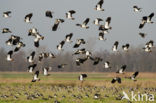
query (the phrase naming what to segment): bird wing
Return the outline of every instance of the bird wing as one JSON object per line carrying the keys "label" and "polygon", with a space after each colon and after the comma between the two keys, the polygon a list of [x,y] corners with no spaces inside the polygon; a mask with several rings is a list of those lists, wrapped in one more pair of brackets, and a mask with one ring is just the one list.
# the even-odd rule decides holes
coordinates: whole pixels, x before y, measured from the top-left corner
{"label": "bird wing", "polygon": [[89,18],[87,18],[83,23],[83,25],[87,25],[89,21]]}

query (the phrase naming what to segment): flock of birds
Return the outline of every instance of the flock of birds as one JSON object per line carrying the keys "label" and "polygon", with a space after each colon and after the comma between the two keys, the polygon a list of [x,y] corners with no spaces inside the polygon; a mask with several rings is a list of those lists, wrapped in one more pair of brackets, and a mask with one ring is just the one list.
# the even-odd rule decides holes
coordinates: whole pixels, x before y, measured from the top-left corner
{"label": "flock of birds", "polygon": [[[77,58],[75,61],[77,66],[79,66],[89,59],[92,61],[93,61],[93,65],[97,65],[98,63],[103,61],[103,59],[99,57],[93,57],[91,52],[85,49],[86,48],[80,48],[82,49],[78,49],[73,53],[73,57],[75,55],[84,55],[84,57]],[[14,50],[10,50],[7,55],[7,61],[13,61],[13,55],[14,53],[19,51],[21,48],[26,46],[27,45],[22,42],[22,38],[18,36],[14,35],[10,35],[12,36],[6,41],[6,43],[9,46],[14,46],[15,48]],[[112,28],[110,25],[112,17],[107,17],[107,18],[103,24],[100,23],[104,21],[104,20],[100,18],[96,18],[93,22],[98,28],[99,32],[99,40],[104,41],[107,39],[103,37],[105,36],[104,35],[109,33]],[[28,67],[28,72],[32,73],[33,72],[34,72],[34,76],[33,77],[32,82],[35,82],[40,80],[39,75],[40,71],[38,70],[34,71],[37,65],[34,60],[36,55],[36,53],[34,50],[27,58],[27,62],[31,64]],[[40,40],[44,40],[44,36],[41,35],[37,29],[38,28],[30,28],[28,32],[28,36],[33,37],[34,37],[34,46],[37,48],[39,48],[40,44]],[[74,42],[71,40],[73,36],[73,33],[70,33],[66,35],[64,40],[63,40],[56,46],[59,51],[63,51],[64,50],[63,47],[65,44],[65,43],[69,43]],[[152,13],[148,16],[143,16],[141,21],[140,22],[139,29],[142,29],[145,25],[154,23],[152,20],[153,16],[154,18],[154,13]],[[44,58],[56,58],[56,56],[52,53],[43,52],[39,54],[38,58],[38,62],[40,62],[41,63]],[[143,48],[144,51],[147,52],[152,52],[152,48],[154,47],[154,41],[152,40],[148,41]],[[60,25],[64,23],[66,19],[62,19],[58,18],[52,27],[52,31],[57,31]],[[77,23],[76,26],[85,29],[89,29],[89,25],[88,24],[90,20],[90,18],[86,18],[82,23]],[[79,38],[75,43],[73,46],[73,48],[78,48],[82,45],[87,43],[85,41],[83,38]],[[72,16],[77,12],[74,10],[69,10],[66,14],[65,12],[66,18],[67,19],[74,20],[77,19]],[[102,12],[105,10],[102,7],[104,0],[101,0],[96,4],[95,9],[96,10]],[[26,15],[24,19],[24,22],[32,24],[31,18],[33,17],[33,13],[30,13]],[[123,64],[121,67],[116,73],[122,74],[125,72],[127,65]],[[114,52],[118,52],[118,48],[119,42],[117,41],[116,40],[114,44],[112,47],[112,51]],[[43,74],[46,76],[50,75],[47,73],[53,68],[51,67],[47,67],[43,68]],[[45,16],[52,19],[53,17],[53,12],[48,10],[48,11],[45,12]],[[130,45],[128,42],[127,44],[123,45],[122,46],[123,51],[128,52]],[[109,61],[105,61],[104,64],[104,68],[109,69],[111,69],[111,64]],[[5,18],[9,18],[11,14],[11,11],[5,11],[7,12],[3,12],[3,17]],[[139,71],[137,71],[131,76],[127,78],[129,78],[135,81],[136,81],[136,77],[139,73]],[[121,79],[120,77],[116,77],[112,79],[111,83],[115,83],[116,82],[121,83]],[[141,12],[142,10],[143,9],[135,5],[133,8],[134,12]],[[12,33],[12,31],[8,28],[3,28],[2,33]],[[79,80],[82,81],[85,79],[83,78],[87,78],[87,74],[82,74],[79,76]],[[63,68],[68,64],[61,64],[57,66],[59,67],[57,68]],[[139,35],[143,38],[145,38],[146,34],[144,33],[139,33]]]}

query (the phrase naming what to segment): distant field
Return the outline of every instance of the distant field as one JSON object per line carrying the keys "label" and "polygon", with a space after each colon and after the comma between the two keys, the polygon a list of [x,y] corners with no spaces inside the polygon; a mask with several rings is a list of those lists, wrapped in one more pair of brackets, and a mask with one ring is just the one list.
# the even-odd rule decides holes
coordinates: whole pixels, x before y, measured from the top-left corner
{"label": "distant field", "polygon": [[[21,72],[0,72],[0,103],[52,103],[57,100],[61,102],[62,103],[127,103],[127,100],[116,100],[117,97],[121,94],[123,90],[128,92],[130,89],[134,89],[136,93],[137,92],[147,92],[152,93],[156,95],[156,73],[140,73],[138,77],[137,78],[137,82],[127,79],[123,78],[129,76],[134,73],[126,73],[122,75],[118,75],[114,73],[85,73],[89,75],[88,76],[82,84],[81,83],[78,79],[78,76],[82,73],[69,73],[56,72],[52,72],[51,71],[50,76],[43,76],[41,73],[39,76],[41,80],[41,81],[35,83],[31,83],[32,78],[33,74]],[[120,84],[111,84],[111,82],[112,78],[117,76],[122,77],[122,83]],[[100,94],[100,98],[98,99],[94,99],[94,95],[95,93],[99,93]],[[147,103],[149,102],[144,102],[140,101],[142,102],[135,102],[138,103]],[[86,94],[88,95],[86,98]],[[156,103],[156,102],[152,102],[152,103]],[[41,95],[38,94],[43,94]],[[5,97],[6,94],[6,99]]]}

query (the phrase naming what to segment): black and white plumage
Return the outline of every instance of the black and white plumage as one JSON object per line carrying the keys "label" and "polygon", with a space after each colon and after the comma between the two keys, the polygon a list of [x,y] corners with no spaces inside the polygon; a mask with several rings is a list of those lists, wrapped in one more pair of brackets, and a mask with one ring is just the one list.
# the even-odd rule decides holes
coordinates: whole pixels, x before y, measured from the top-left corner
{"label": "black and white plumage", "polygon": [[155,41],[151,40],[150,41],[146,43],[145,47],[143,48],[145,52],[152,52],[152,47],[154,46],[154,42]]}
{"label": "black and white plumage", "polygon": [[85,53],[85,54],[87,58],[91,58],[92,54],[90,51],[86,50]]}
{"label": "black and white plumage", "polygon": [[67,34],[65,38],[65,42],[70,42],[71,43],[72,42],[71,39],[73,35],[73,33],[69,33],[71,34]]}
{"label": "black and white plumage", "polygon": [[123,45],[122,48],[124,51],[128,51],[130,44],[126,43],[128,44]]}
{"label": "black and white plumage", "polygon": [[95,8],[95,10],[100,11],[104,11],[104,8],[103,10],[102,6],[104,2],[104,0],[100,0],[97,4]]}
{"label": "black and white plumage", "polygon": [[81,66],[79,65],[82,64],[89,58],[86,57],[84,58],[77,58],[76,61],[75,61],[77,66]]}
{"label": "black and white plumage", "polygon": [[92,22],[96,25],[100,25],[100,21],[103,21],[103,19],[99,18],[97,18]]}
{"label": "black and white plumage", "polygon": [[11,12],[11,11],[5,11],[7,12],[3,12],[3,17],[5,18],[12,17],[10,16]]}
{"label": "black and white plumage", "polygon": [[76,13],[74,10],[71,10],[66,13],[66,18],[74,20],[74,19],[76,19],[71,16]]}
{"label": "black and white plumage", "polygon": [[142,8],[137,7],[139,6],[134,5],[133,8],[134,12],[141,12],[141,10]]}
{"label": "black and white plumage", "polygon": [[122,65],[120,69],[119,70],[118,69],[116,73],[123,74],[125,70],[127,67],[127,65]]}
{"label": "black and white plumage", "polygon": [[58,46],[57,44],[57,49],[60,50],[64,50],[62,49],[65,43],[64,39],[63,42],[62,40]]}
{"label": "black and white plumage", "polygon": [[136,80],[135,78],[138,76],[139,72],[137,71],[129,78],[132,79],[133,81],[137,81]]}
{"label": "black and white plumage", "polygon": [[15,52],[19,51],[21,47],[25,47],[25,44],[24,43],[20,41],[21,42],[18,42],[15,49],[14,48],[14,52]]}
{"label": "black and white plumage", "polygon": [[108,62],[107,60],[104,64],[104,68],[108,69],[111,68],[109,60]]}
{"label": "black and white plumage", "polygon": [[48,76],[48,74],[49,76],[48,71],[52,70],[52,67],[46,67],[44,68],[43,69],[43,75]]}
{"label": "black and white plumage", "polygon": [[27,61],[30,63],[33,63],[34,62],[35,52],[34,50],[30,55],[30,56],[27,57]]}
{"label": "black and white plumage", "polygon": [[106,30],[105,25],[100,25],[99,28],[99,30],[105,34],[108,34],[109,33],[109,29],[107,29]]}
{"label": "black and white plumage", "polygon": [[154,13],[152,13],[148,16],[146,16],[142,17],[142,20],[139,26],[139,29],[142,29],[146,23],[151,23],[151,24],[155,22],[151,21],[152,17],[153,19]]}
{"label": "black and white plumage", "polygon": [[53,53],[49,52],[51,53],[48,53],[48,57],[52,58],[56,58],[56,57]]}
{"label": "black and white plumage", "polygon": [[8,28],[3,28],[2,33],[12,33],[10,29]]}
{"label": "black and white plumage", "polygon": [[155,41],[151,40],[150,41],[146,43],[145,47],[148,46],[151,48],[154,46],[154,42]]}
{"label": "black and white plumage", "polygon": [[81,54],[85,54],[86,52],[85,48],[81,48],[83,49],[78,49],[73,55]]}
{"label": "black and white plumage", "polygon": [[85,79],[83,78],[87,78],[87,74],[82,74],[79,76],[79,80],[82,81]]}
{"label": "black and white plumage", "polygon": [[13,53],[12,49],[11,52],[10,50],[7,54],[7,61],[13,61],[12,57]]}
{"label": "black and white plumage", "polygon": [[114,84],[115,82],[119,82],[117,83],[121,84],[121,78],[120,77],[116,77],[112,79],[111,83]]}
{"label": "black and white plumage", "polygon": [[44,36],[40,35],[40,34],[36,28],[33,28],[29,30],[28,36],[32,36],[35,37],[34,42],[34,46],[38,48],[39,46],[39,41],[44,39]]}
{"label": "black and white plumage", "polygon": [[56,20],[53,26],[52,27],[52,31],[56,31],[58,28],[59,24],[64,22],[64,19],[56,19]]}
{"label": "black and white plumage", "polygon": [[77,40],[74,46],[72,47],[74,48],[78,48],[81,44],[85,44],[85,40],[83,39],[77,39]]}
{"label": "black and white plumage", "polygon": [[104,24],[105,29],[111,30],[112,28],[111,26],[110,28],[111,18],[112,17],[107,17],[106,21],[105,22],[105,26]]}
{"label": "black and white plumage", "polygon": [[31,64],[33,65],[29,65],[28,68],[28,72],[32,73],[37,65],[38,64]]}
{"label": "black and white plumage", "polygon": [[11,35],[11,36],[6,42],[7,45],[12,45],[10,46],[14,45],[18,45],[16,44],[19,43],[21,39],[21,37],[13,35]]}
{"label": "black and white plumage", "polygon": [[32,81],[33,82],[40,81],[39,76],[39,70],[37,70],[34,75]]}
{"label": "black and white plumage", "polygon": [[113,51],[116,52],[119,44],[118,40],[117,42],[116,40],[112,48]]}
{"label": "black and white plumage", "polygon": [[90,27],[88,26],[87,25],[90,19],[88,18],[86,18],[84,22],[81,24],[76,24],[76,26],[81,26],[79,27],[84,28],[88,29]]}
{"label": "black and white plumage", "polygon": [[45,16],[51,18],[53,18],[52,12],[48,10],[45,12]]}
{"label": "black and white plumage", "polygon": [[24,21],[27,23],[31,23],[31,21],[30,21],[33,15],[33,13],[30,13],[26,15]]}
{"label": "black and white plumage", "polygon": [[144,49],[144,51],[149,53],[152,52],[152,48],[148,47],[150,46],[146,46],[142,49]]}
{"label": "black and white plumage", "polygon": [[99,57],[94,57],[96,58],[89,58],[93,61],[93,65],[96,65],[103,60],[103,59]]}
{"label": "black and white plumage", "polygon": [[38,28],[34,28],[34,27],[30,29],[29,28],[28,35],[29,36],[36,36],[37,33],[39,33],[37,29]]}
{"label": "black and white plumage", "polygon": [[100,32],[99,34],[99,38],[97,39],[102,40],[104,40],[105,42],[106,38],[104,38],[104,32]]}
{"label": "black and white plumage", "polygon": [[100,98],[100,94],[96,94],[98,93],[94,94],[94,99],[99,99]]}
{"label": "black and white plumage", "polygon": [[146,38],[144,37],[148,34],[140,32],[139,34],[142,38]]}

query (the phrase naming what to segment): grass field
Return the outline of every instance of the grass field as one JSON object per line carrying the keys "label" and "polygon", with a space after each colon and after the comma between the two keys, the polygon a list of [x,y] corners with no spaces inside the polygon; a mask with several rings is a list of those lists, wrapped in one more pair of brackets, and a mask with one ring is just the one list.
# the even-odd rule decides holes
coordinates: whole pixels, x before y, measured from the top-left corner
{"label": "grass field", "polygon": [[[33,75],[28,73],[6,72],[0,72],[0,103],[56,103],[54,102],[58,101],[61,103],[128,103],[128,101],[126,100],[117,100],[123,95],[121,91],[124,91],[130,95],[132,89],[137,95],[139,91],[141,94],[145,93],[154,94],[155,98],[154,99],[156,98],[156,73],[140,73],[138,77],[136,82],[123,78],[129,76],[133,73],[127,73],[122,75],[118,75],[114,73],[86,73],[88,74],[88,78],[86,78],[82,85],[78,79],[78,75],[82,73],[63,73],[59,72],[55,73],[50,73],[50,76],[44,76],[40,73],[40,81],[35,83],[31,83],[32,77]],[[111,84],[111,82],[112,78],[118,76],[122,77],[122,83],[120,84]],[[134,103],[156,103],[156,102],[146,101],[145,102],[145,97],[143,101],[131,102]],[[100,95],[98,99],[95,99],[93,95],[98,94]]]}

